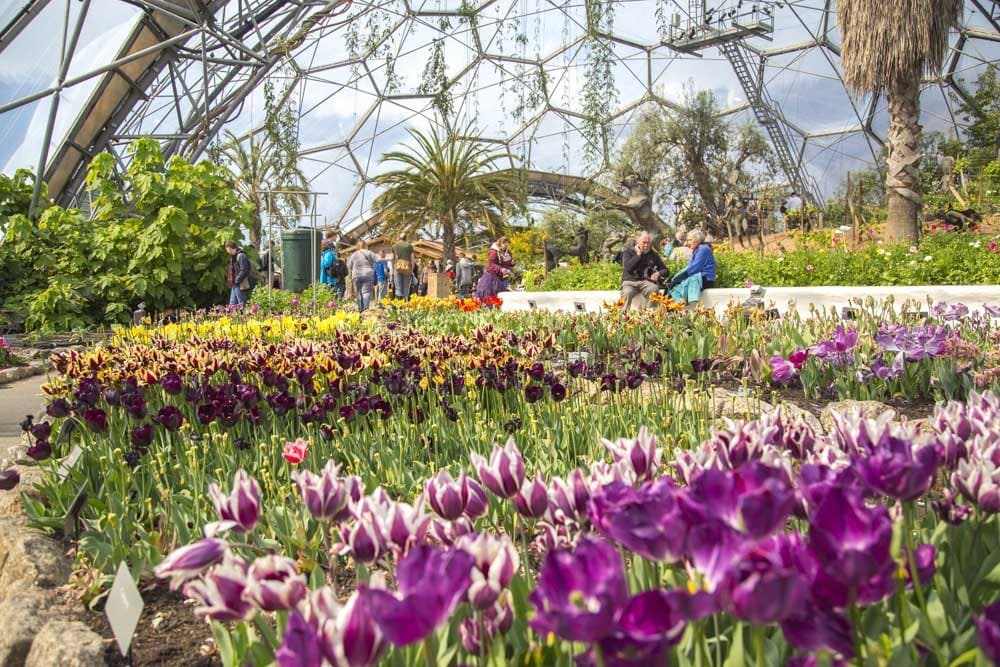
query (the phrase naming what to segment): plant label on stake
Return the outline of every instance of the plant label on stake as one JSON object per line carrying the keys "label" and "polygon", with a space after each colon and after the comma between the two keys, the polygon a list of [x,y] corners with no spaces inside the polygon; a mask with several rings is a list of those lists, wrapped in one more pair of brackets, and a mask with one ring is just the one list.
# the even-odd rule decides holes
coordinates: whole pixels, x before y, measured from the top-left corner
{"label": "plant label on stake", "polygon": [[105,611],[122,656],[127,656],[132,638],[144,607],[144,603],[126,564],[123,560],[119,566],[106,604]]}
{"label": "plant label on stake", "polygon": [[79,445],[75,445],[60,465],[56,475],[61,482],[67,477],[70,471],[76,464],[82,455],[83,451]]}

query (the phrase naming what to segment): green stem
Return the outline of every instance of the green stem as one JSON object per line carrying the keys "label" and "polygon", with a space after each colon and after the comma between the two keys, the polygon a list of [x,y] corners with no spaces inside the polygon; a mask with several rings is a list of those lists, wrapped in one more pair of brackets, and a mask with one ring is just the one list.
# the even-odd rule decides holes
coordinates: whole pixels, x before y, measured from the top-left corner
{"label": "green stem", "polygon": [[596,662],[598,667],[605,667],[605,660],[602,649],[599,644],[595,643],[593,647]]}
{"label": "green stem", "polygon": [[913,519],[915,508],[912,502],[904,503],[904,537],[911,580],[916,593],[921,612],[921,623],[926,624],[928,633],[937,662],[942,665],[946,663],[941,652],[937,634],[930,621],[925,598],[916,564],[912,528],[914,524]]}
{"label": "green stem", "polygon": [[862,643],[860,633],[861,620],[860,611],[856,601],[857,595],[855,587],[851,587],[849,594],[849,602],[851,629],[851,634],[855,655],[855,664],[862,666],[864,663],[862,656]]}
{"label": "green stem", "polygon": [[477,611],[476,614],[479,626],[480,644],[478,658],[478,664],[482,667],[486,667],[487,663],[487,657],[489,652],[487,649],[487,635],[485,618],[485,614],[481,611]]}
{"label": "green stem", "polygon": [[752,627],[754,647],[756,659],[756,667],[764,667],[765,663],[764,642],[764,626],[754,625]]}

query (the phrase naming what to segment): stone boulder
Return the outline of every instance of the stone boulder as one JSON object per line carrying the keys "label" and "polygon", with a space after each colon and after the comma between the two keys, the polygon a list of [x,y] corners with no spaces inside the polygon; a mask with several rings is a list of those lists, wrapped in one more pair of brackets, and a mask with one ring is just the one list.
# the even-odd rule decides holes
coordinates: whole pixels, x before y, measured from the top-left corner
{"label": "stone boulder", "polygon": [[876,419],[888,411],[895,417],[896,411],[886,404],[877,401],[847,400],[831,402],[824,408],[820,416],[820,421],[826,432],[831,432],[833,428],[833,413],[846,414],[860,410],[864,417],[870,419]]}
{"label": "stone boulder", "polygon": [[22,498],[22,492],[31,498],[40,499],[42,494],[34,487],[43,480],[44,474],[41,469],[36,466],[16,465],[12,467],[20,474],[20,481],[14,489],[8,491],[0,490],[0,517],[8,517],[24,515],[24,506]]}
{"label": "stone boulder", "polygon": [[[0,603],[0,666],[5,667],[25,664],[34,639],[39,630],[50,616],[54,601],[49,595],[32,588],[13,591],[3,588],[10,593]],[[61,663],[54,662],[49,664],[56,665]]]}
{"label": "stone boulder", "polygon": [[737,421],[750,421],[758,419],[761,415],[772,411],[775,407],[768,402],[761,399],[756,392],[744,395],[719,387],[711,387],[710,392],[710,398],[712,402],[715,419],[727,418]]}
{"label": "stone boulder", "polygon": [[35,586],[42,588],[53,588],[64,585],[68,580],[71,573],[70,565],[58,543],[40,532],[29,527],[23,517],[2,516],[0,520],[0,600],[20,587]]}
{"label": "stone boulder", "polygon": [[103,639],[84,624],[78,621],[58,620],[49,620],[35,636],[25,663],[25,667],[49,667],[57,665],[61,667],[101,667],[105,664]]}
{"label": "stone boulder", "polygon": [[817,434],[824,434],[826,431],[818,418],[811,412],[791,403],[782,403],[781,406],[787,415],[794,419],[801,419],[811,426]]}

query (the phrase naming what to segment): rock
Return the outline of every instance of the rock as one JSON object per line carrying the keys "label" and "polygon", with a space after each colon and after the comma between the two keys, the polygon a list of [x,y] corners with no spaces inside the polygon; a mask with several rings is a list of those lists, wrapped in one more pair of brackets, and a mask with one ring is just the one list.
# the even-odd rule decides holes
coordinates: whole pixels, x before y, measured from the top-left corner
{"label": "rock", "polygon": [[845,414],[860,410],[864,416],[869,419],[875,419],[887,412],[891,412],[894,417],[896,412],[889,406],[877,401],[844,400],[830,403],[823,410],[820,416],[820,421],[826,432],[831,432],[833,428],[833,421],[832,414],[835,413]]}
{"label": "rock", "polygon": [[7,447],[0,456],[0,462],[6,465],[12,465],[31,466],[38,465],[36,461],[27,455],[27,451],[30,446],[26,437],[22,437],[19,441]]}
{"label": "rock", "polygon": [[32,498],[41,499],[41,493],[35,489],[35,485],[44,479],[44,473],[36,466],[15,465],[14,467],[20,475],[20,481],[16,487],[9,491],[0,491],[0,517],[24,515],[24,507],[22,497],[22,492]]}
{"label": "rock", "polygon": [[25,663],[25,667],[48,667],[58,665],[62,667],[101,667],[105,664],[103,639],[79,621],[51,620],[45,624],[35,637]]}
{"label": "rock", "polygon": [[[0,666],[4,667],[24,664],[36,635],[48,619],[54,600],[37,589],[29,589],[11,592],[0,604],[0,643]],[[61,664],[55,662],[51,665]]]}
{"label": "rock", "polygon": [[0,601],[20,586],[36,586],[42,588],[53,588],[64,585],[68,580],[71,573],[70,566],[59,544],[42,533],[29,527],[24,517],[4,516],[0,518]]}
{"label": "rock", "polygon": [[809,411],[791,403],[782,403],[781,406],[790,417],[794,419],[801,419],[811,426],[818,435],[826,432],[818,418]]}
{"label": "rock", "polygon": [[761,399],[757,393],[744,395],[719,387],[711,387],[711,399],[714,405],[714,415],[716,419],[727,418],[737,421],[742,420],[750,421],[758,419],[760,415],[771,411],[775,408],[769,403]]}

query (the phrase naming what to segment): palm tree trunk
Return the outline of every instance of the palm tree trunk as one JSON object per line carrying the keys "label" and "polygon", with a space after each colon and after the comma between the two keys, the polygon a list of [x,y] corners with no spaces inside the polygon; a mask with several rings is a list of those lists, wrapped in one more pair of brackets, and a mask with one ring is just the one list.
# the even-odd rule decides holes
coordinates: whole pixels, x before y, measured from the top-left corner
{"label": "palm tree trunk", "polygon": [[455,238],[456,216],[455,211],[449,211],[442,221],[442,240],[443,250],[442,271],[449,262],[454,262],[455,254]]}
{"label": "palm tree trunk", "polygon": [[919,168],[922,128],[919,122],[920,106],[920,72],[918,68],[908,80],[887,91],[889,120],[887,170],[887,190],[888,214],[886,234],[890,240],[915,244],[920,238],[920,216],[922,205]]}

